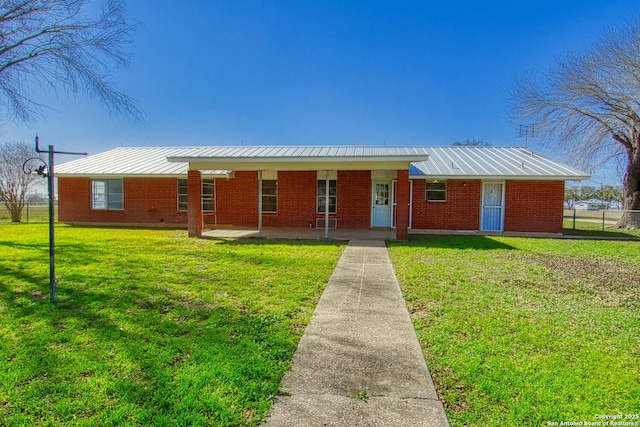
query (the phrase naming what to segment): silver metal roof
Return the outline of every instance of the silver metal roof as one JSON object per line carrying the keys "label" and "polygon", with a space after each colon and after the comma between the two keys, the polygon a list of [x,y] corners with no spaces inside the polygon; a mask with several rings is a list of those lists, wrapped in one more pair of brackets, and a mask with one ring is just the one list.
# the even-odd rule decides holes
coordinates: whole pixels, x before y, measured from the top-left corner
{"label": "silver metal roof", "polygon": [[[173,155],[182,148],[171,147],[163,148],[126,148],[118,148],[61,164],[55,166],[55,174],[60,177],[71,176],[89,176],[93,177],[112,176],[147,176],[178,177],[187,176],[188,163],[169,163],[166,158]],[[230,172],[225,170],[202,171],[204,175],[225,176]]]}
{"label": "silver metal roof", "polygon": [[223,161],[231,163],[237,162],[305,162],[309,161],[316,162],[363,161],[385,161],[389,160],[416,161],[427,160],[428,156],[426,147],[402,146],[259,146],[239,147],[197,147],[185,148],[178,151],[167,159],[171,162],[197,162],[209,160]]}
{"label": "silver metal roof", "polygon": [[[325,146],[257,147],[215,147],[118,148],[56,166],[56,176],[162,176],[169,177],[187,175],[188,161],[200,161],[208,159],[222,160],[232,171],[234,161],[248,162],[254,159],[260,162],[356,161],[411,160],[410,177],[416,178],[453,179],[457,178],[496,179],[537,179],[580,180],[590,178],[585,173],[524,148],[510,147],[398,147],[376,146],[351,146],[329,147]],[[230,170],[203,170],[204,175],[226,176]],[[423,161],[414,160],[428,158]]]}
{"label": "silver metal roof", "polygon": [[412,163],[410,176],[414,178],[427,178],[450,179],[460,178],[493,179],[509,179],[580,180],[589,179],[589,175],[579,170],[536,153],[526,148],[518,147],[484,147],[451,146],[447,147],[428,147],[429,157],[428,161]]}

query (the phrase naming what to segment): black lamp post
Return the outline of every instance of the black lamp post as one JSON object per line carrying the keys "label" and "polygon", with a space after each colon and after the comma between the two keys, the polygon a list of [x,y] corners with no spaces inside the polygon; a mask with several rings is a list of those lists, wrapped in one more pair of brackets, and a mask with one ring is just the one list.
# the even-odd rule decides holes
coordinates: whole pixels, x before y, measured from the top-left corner
{"label": "black lamp post", "polygon": [[[31,158],[25,161],[23,165],[23,171],[27,174],[36,173],[39,175],[47,178],[49,207],[49,229],[50,287],[50,298],[51,302],[55,302],[56,296],[55,267],[55,236],[54,229],[55,221],[54,198],[55,193],[54,188],[54,154],[82,155],[87,156],[87,153],[55,151],[53,145],[49,145],[47,150],[41,150],[39,146],[39,137],[35,136],[35,151],[38,153],[48,153],[48,163],[38,157]],[[26,165],[32,160],[36,160],[40,162],[39,166],[34,169]]]}

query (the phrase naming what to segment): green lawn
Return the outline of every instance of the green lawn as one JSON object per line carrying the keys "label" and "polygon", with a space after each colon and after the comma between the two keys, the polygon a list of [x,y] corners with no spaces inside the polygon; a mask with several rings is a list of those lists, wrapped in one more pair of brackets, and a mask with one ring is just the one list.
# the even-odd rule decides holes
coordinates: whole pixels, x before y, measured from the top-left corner
{"label": "green lawn", "polygon": [[406,243],[389,242],[389,250],[429,366],[452,426],[541,426],[551,422],[598,421],[595,414],[640,414],[640,242],[587,241],[469,236],[423,236]]}
{"label": "green lawn", "polygon": [[10,426],[53,425],[95,426],[258,425],[278,391],[281,376],[288,370],[295,347],[345,246],[333,243],[294,243],[259,241],[241,242],[188,239],[182,231],[57,226],[57,272],[59,276],[58,301],[52,305],[48,299],[48,228],[44,224],[0,225],[0,424]]}
{"label": "green lawn", "polygon": [[[48,223],[48,203],[39,203],[37,204],[26,204],[22,211],[21,222],[24,223]],[[4,222],[9,223],[11,222],[11,215],[4,203],[0,203],[0,223]],[[58,208],[57,204],[54,208],[56,216]]]}
{"label": "green lawn", "polygon": [[564,234],[571,235],[576,235],[600,237],[628,238],[635,239],[640,239],[640,230],[615,229],[609,224],[605,224],[604,231],[601,223],[594,222],[578,221],[574,222],[571,220],[564,220],[563,224],[564,230]]}

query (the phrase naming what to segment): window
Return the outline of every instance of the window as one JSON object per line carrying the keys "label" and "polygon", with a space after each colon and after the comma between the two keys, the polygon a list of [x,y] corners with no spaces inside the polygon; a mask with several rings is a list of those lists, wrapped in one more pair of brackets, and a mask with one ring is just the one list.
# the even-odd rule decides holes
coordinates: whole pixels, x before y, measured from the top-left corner
{"label": "window", "polygon": [[188,211],[188,179],[178,179],[178,211]]}
{"label": "window", "polygon": [[212,212],[214,209],[214,179],[202,179],[202,210],[205,212]]}
{"label": "window", "polygon": [[262,212],[277,212],[277,180],[262,180]]}
{"label": "window", "polygon": [[[327,195],[326,194],[326,180],[317,180],[317,213],[325,213]],[[329,213],[336,213],[336,204],[337,200],[336,193],[336,180],[329,180]]]}
{"label": "window", "polygon": [[[202,179],[202,211],[214,211],[214,178],[209,178],[207,179]],[[178,179],[178,211],[188,211],[188,179]]]}
{"label": "window", "polygon": [[91,205],[92,209],[99,210],[123,210],[123,179],[111,179],[109,180],[93,180],[92,184]]}
{"label": "window", "polygon": [[447,194],[446,181],[434,181],[432,182],[426,182],[426,201],[447,201]]}

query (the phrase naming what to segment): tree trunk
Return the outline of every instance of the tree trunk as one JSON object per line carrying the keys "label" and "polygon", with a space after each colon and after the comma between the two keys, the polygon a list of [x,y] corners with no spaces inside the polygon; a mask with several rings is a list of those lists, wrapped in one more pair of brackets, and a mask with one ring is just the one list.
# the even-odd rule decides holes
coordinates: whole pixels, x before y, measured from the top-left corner
{"label": "tree trunk", "polygon": [[629,157],[629,163],[623,181],[622,201],[624,213],[618,222],[615,227],[617,228],[636,229],[640,229],[640,150],[635,150]]}
{"label": "tree trunk", "polygon": [[12,221],[13,222],[17,223],[21,222],[21,217],[23,208],[22,204],[15,203],[11,203],[7,205],[7,207],[11,215]]}

